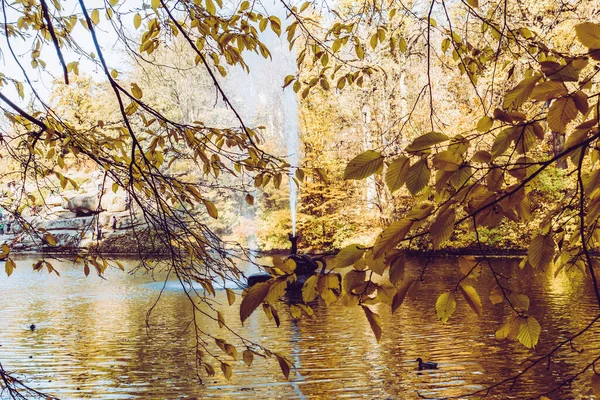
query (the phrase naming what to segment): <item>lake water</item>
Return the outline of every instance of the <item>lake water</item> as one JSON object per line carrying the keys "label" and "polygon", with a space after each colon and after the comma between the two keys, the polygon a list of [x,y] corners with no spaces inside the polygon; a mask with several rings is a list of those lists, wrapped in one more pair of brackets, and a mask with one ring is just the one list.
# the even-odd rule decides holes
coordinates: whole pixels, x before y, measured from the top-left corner
{"label": "lake water", "polygon": [[[531,299],[531,312],[542,325],[542,335],[536,350],[529,350],[515,342],[495,340],[494,333],[509,312],[505,305],[492,305],[486,296],[493,284],[490,274],[484,272],[476,285],[484,303],[484,314],[478,318],[460,298],[457,311],[447,325],[436,321],[434,305],[438,295],[453,288],[460,274],[455,259],[439,259],[428,265],[428,274],[416,298],[408,299],[393,316],[385,306],[375,307],[383,320],[382,342],[377,343],[362,310],[335,304],[328,309],[315,305],[318,316],[295,321],[285,312],[281,312],[281,327],[277,328],[262,312],[255,312],[242,328],[239,319],[239,298],[232,307],[221,307],[228,324],[249,338],[287,356],[297,367],[288,380],[284,379],[275,358],[265,360],[257,358],[250,369],[238,360],[231,380],[225,380],[216,364],[217,376],[204,379],[205,385],[200,385],[196,376],[193,337],[187,329],[192,313],[189,301],[174,281],[169,283],[146,324],[147,314],[161,292],[162,282],[142,273],[133,276],[118,270],[108,270],[104,279],[92,274],[86,278],[80,266],[67,261],[52,263],[62,276],[32,272],[33,258],[19,258],[18,267],[9,279],[2,270],[0,281],[0,361],[6,369],[22,377],[33,387],[65,399],[110,399],[277,398],[318,399],[323,398],[416,399],[421,395],[435,398],[462,395],[518,373],[534,357],[545,353],[561,340],[585,326],[598,312],[591,286],[583,281],[571,282],[561,274],[556,280],[549,274],[526,274],[514,289],[527,293]],[[493,399],[528,398],[547,391],[600,354],[600,331],[595,328],[575,341],[574,348],[586,350],[580,354],[568,347],[556,354],[548,371],[545,364],[524,375],[509,392],[509,385],[487,397]],[[552,399],[593,398],[590,384],[591,372],[587,371],[582,378],[563,391],[548,395]],[[496,268],[507,276],[513,274],[519,261],[496,260]],[[417,371],[416,357],[439,362],[439,370]],[[202,328],[236,343],[212,321],[201,320]],[[406,273],[408,278],[414,277],[424,260],[412,259]],[[226,304],[225,291],[217,294],[218,302]],[[136,262],[125,261],[126,269],[132,269]],[[38,327],[33,333],[28,328],[33,322]]]}

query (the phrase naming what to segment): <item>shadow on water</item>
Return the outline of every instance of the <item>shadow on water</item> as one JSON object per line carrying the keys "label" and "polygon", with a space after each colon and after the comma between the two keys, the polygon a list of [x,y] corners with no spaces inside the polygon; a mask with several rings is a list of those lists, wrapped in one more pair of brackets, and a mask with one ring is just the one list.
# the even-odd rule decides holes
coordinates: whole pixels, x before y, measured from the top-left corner
{"label": "shadow on water", "polygon": [[[482,317],[476,316],[460,298],[456,313],[447,325],[436,321],[434,306],[437,295],[453,288],[459,275],[455,260],[438,260],[427,267],[440,278],[425,281],[415,298],[410,299],[392,316],[387,306],[373,306],[383,320],[383,338],[377,344],[361,308],[316,305],[317,317],[293,321],[286,312],[281,312],[281,327],[277,328],[260,312],[253,314],[242,328],[239,319],[239,300],[231,307],[221,307],[228,324],[248,337],[288,357],[299,369],[284,381],[275,359],[264,360],[258,357],[250,369],[239,360],[235,365],[233,378],[228,381],[218,374],[205,380],[205,386],[199,385],[195,375],[194,342],[189,327],[192,315],[191,307],[178,282],[169,281],[156,308],[146,323],[146,316],[164,285],[144,275],[130,275],[117,270],[108,271],[105,280],[91,275],[85,279],[81,267],[70,263],[54,263],[61,276],[31,272],[31,259],[20,259],[13,276],[0,278],[1,305],[0,310],[0,360],[7,369],[25,377],[32,386],[67,399],[256,398],[418,398],[417,392],[430,397],[458,395],[475,390],[520,371],[533,356],[544,354],[561,339],[583,327],[595,313],[592,289],[581,282],[571,282],[561,275],[557,278],[532,273],[519,281],[519,288],[531,297],[531,312],[542,324],[542,337],[536,350],[529,350],[514,342],[495,340],[494,333],[509,311],[505,305],[491,305],[486,295],[495,283],[485,272],[476,284],[485,306]],[[493,399],[522,398],[545,391],[565,377],[568,372],[584,366],[584,362],[575,351],[569,349],[554,356],[550,371],[544,365],[519,380],[511,392],[488,396]],[[600,337],[596,329],[575,342],[576,348],[585,348],[585,355],[600,352]],[[584,381],[551,398],[590,398],[587,375]],[[205,318],[200,321],[203,328],[232,343],[236,343],[231,335],[219,328],[214,321]],[[416,357],[439,362],[438,370],[417,371]],[[496,260],[496,268],[508,276],[518,263],[509,260]],[[422,260],[413,259],[407,269],[407,279],[415,277]],[[224,290],[217,293],[217,302],[227,305]],[[28,328],[32,322],[38,327],[33,333]]]}

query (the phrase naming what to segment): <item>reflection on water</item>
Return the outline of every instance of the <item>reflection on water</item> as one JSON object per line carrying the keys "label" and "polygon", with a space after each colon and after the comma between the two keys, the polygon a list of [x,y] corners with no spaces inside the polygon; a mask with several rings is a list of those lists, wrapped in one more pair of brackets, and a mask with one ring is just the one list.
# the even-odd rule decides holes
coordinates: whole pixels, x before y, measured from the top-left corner
{"label": "reflection on water", "polygon": [[[393,316],[385,306],[376,307],[383,320],[384,333],[381,343],[377,344],[362,310],[335,305],[328,309],[318,307],[318,318],[294,321],[285,313],[281,312],[282,323],[279,329],[261,313],[255,313],[242,328],[239,319],[239,299],[233,307],[222,307],[227,323],[251,339],[287,356],[299,369],[284,381],[276,361],[256,358],[252,368],[248,368],[240,361],[235,366],[233,378],[228,381],[218,374],[199,385],[196,377],[193,338],[189,329],[192,313],[190,304],[175,282],[168,282],[147,325],[146,316],[165,284],[144,275],[131,276],[118,270],[107,271],[106,280],[95,276],[84,277],[81,266],[66,262],[53,264],[61,273],[61,277],[31,272],[31,259],[20,259],[15,273],[10,278],[0,277],[1,304],[0,309],[0,360],[6,369],[26,377],[31,386],[66,399],[259,398],[418,398],[418,394],[433,397],[459,395],[513,375],[525,366],[531,357],[545,353],[568,335],[582,328],[596,313],[592,290],[582,282],[572,283],[565,278],[531,274],[520,280],[515,288],[531,295],[531,312],[542,324],[542,337],[536,350],[527,350],[518,343],[494,340],[494,333],[508,309],[503,305],[492,305],[485,294],[494,286],[491,277],[484,273],[477,284],[484,303],[484,315],[478,318],[460,299],[455,316],[445,326],[436,320],[434,306],[438,294],[454,288],[459,270],[453,260],[439,260],[428,266],[428,273],[439,275],[439,280],[427,279],[416,298],[410,299]],[[544,365],[519,380],[510,393],[493,393],[489,398],[524,398],[547,390],[577,368],[587,364],[570,348],[552,358],[552,368],[547,371]],[[589,373],[578,383],[550,398],[581,398],[590,396]],[[596,330],[577,340],[574,346],[585,349],[587,357],[600,352],[600,339]],[[202,328],[234,343],[233,338],[208,319],[201,321]],[[439,370],[416,371],[416,357],[439,362]],[[517,267],[516,261],[497,261],[497,269],[507,276]],[[420,261],[412,260],[406,274],[409,278],[416,275]],[[222,304],[228,304],[222,290],[216,298]],[[28,328],[32,322],[38,326],[33,333]],[[128,262],[125,267],[133,268],[134,262]]]}

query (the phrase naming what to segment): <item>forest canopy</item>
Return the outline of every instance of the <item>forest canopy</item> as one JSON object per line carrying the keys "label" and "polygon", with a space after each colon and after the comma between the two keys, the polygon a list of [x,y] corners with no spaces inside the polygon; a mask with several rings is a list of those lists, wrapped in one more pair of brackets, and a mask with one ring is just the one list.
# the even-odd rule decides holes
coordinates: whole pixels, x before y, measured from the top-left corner
{"label": "forest canopy", "polygon": [[[48,193],[80,189],[80,176],[99,170],[110,192],[125,193],[150,227],[138,244],[144,268],[152,271],[156,254],[169,259],[169,270],[184,284],[199,283],[204,292],[186,291],[196,311],[229,328],[210,297],[229,280],[246,286],[236,261],[250,258],[249,234],[255,234],[263,250],[282,249],[293,226],[287,210],[288,192],[300,187],[298,229],[307,247],[315,251],[340,250],[325,268],[302,284],[302,303],[290,305],[279,300],[297,279],[293,261],[277,258],[267,270],[273,278],[242,291],[227,290],[229,305],[239,301],[242,322],[260,307],[278,323],[277,312],[290,312],[294,319],[313,314],[310,303],[316,300],[362,308],[377,340],[384,334],[376,307],[386,304],[394,313],[408,297],[417,296],[422,280],[436,280],[436,272],[425,265],[417,276],[404,276],[407,253],[465,249],[480,256],[459,257],[460,278],[431,305],[441,323],[451,323],[457,307],[468,307],[475,314],[502,302],[510,311],[492,330],[498,340],[513,340],[534,349],[544,330],[530,310],[529,295],[516,290],[518,278],[496,270],[487,254],[499,250],[522,250],[521,270],[564,275],[592,286],[599,308],[583,331],[571,332],[548,354],[539,355],[509,383],[568,348],[600,319],[600,291],[596,256],[600,242],[599,102],[600,40],[599,6],[595,1],[435,0],[351,2],[223,2],[219,0],[90,1],[2,0],[1,54],[6,66],[0,73],[1,145],[2,207],[24,226],[23,234],[40,238],[45,249],[56,246],[57,237],[28,223],[25,210],[43,206]],[[243,361],[250,365],[254,356],[274,357],[287,378],[293,365],[284,354],[272,354],[264,344],[248,341],[240,331],[236,343],[226,343],[195,323],[199,372],[213,376],[216,364],[229,377],[240,349]],[[276,143],[290,114],[273,117],[270,106],[289,97],[297,105],[302,158],[293,159]],[[97,247],[78,251],[86,275],[117,265]],[[586,368],[570,372],[562,385],[584,378],[598,386],[597,352],[585,352]],[[246,203],[261,222],[248,230],[240,222],[239,203]],[[279,70],[287,71],[276,84],[273,103],[259,99]],[[478,278],[484,269],[497,283],[488,293],[478,289]],[[14,242],[2,246],[8,276],[17,266],[11,257]],[[284,68],[272,64],[288,51],[295,63]],[[254,65],[267,71],[261,81],[250,83]],[[57,272],[49,261],[42,260],[33,268]],[[238,99],[234,92],[244,81],[251,88]],[[6,192],[9,182],[20,182],[21,190]]]}

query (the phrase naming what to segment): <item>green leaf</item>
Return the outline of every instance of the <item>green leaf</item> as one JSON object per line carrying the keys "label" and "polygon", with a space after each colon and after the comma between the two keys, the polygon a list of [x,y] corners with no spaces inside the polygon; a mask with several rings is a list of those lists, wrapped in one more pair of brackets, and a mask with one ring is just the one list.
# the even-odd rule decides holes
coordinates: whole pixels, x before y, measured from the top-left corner
{"label": "green leaf", "polygon": [[532,240],[529,246],[527,255],[529,262],[534,269],[542,269],[549,265],[553,261],[555,250],[555,244],[553,238],[549,235],[537,234]]}
{"label": "green leaf", "polygon": [[438,215],[437,219],[432,224],[430,228],[430,234],[432,242],[434,249],[439,249],[444,242],[451,236],[454,231],[454,226],[456,214],[454,209],[450,209]]}
{"label": "green leaf", "polygon": [[593,49],[600,49],[600,25],[595,23],[586,22],[576,26],[575,30],[578,40],[586,47]]}
{"label": "green leaf", "polygon": [[547,120],[549,128],[554,132],[562,133],[566,133],[566,125],[576,117],[578,112],[574,99],[570,98],[561,98],[554,101],[551,106],[548,112]]}
{"label": "green leaf", "polygon": [[435,305],[437,317],[442,323],[446,323],[455,311],[456,307],[456,301],[454,293],[450,292],[446,292],[439,296],[437,300]]}
{"label": "green leaf", "polygon": [[393,193],[401,188],[404,184],[406,179],[406,175],[410,166],[410,159],[404,156],[398,156],[389,166],[386,173],[385,181],[391,193]]}
{"label": "green leaf", "polygon": [[380,172],[383,166],[384,157],[380,153],[372,150],[367,150],[350,161],[346,167],[344,173],[344,179],[353,179],[357,180],[364,179],[373,174]]}
{"label": "green leaf", "polygon": [[406,185],[410,193],[414,196],[426,186],[428,185],[430,179],[431,173],[426,159],[421,159],[408,168],[406,181]]}
{"label": "green leaf", "polygon": [[377,341],[379,342],[382,333],[381,324],[381,319],[379,315],[373,312],[366,306],[362,306],[368,321],[372,329]]}
{"label": "green leaf", "polygon": [[416,138],[405,150],[408,152],[418,152],[429,149],[436,145],[450,139],[443,133],[431,131],[421,136]]}
{"label": "green leaf", "polygon": [[459,287],[461,293],[470,307],[477,315],[481,316],[482,312],[482,303],[480,298],[475,288],[469,285],[465,285],[461,284]]}
{"label": "green leaf", "polygon": [[517,338],[525,347],[530,348],[534,348],[538,342],[541,331],[541,327],[538,322],[534,317],[530,316],[526,318],[520,318],[520,325],[518,333]]}
{"label": "green leaf", "polygon": [[241,303],[240,308],[240,318],[242,323],[252,314],[257,307],[261,304],[268,294],[271,286],[271,282],[267,281],[268,282],[261,282],[256,284],[247,290],[245,295]]}
{"label": "green leaf", "polygon": [[334,263],[336,268],[341,268],[353,265],[356,262],[361,259],[366,250],[366,249],[359,248],[359,244],[351,244],[341,249],[339,253],[335,256]]}
{"label": "green leaf", "polygon": [[530,97],[535,100],[540,101],[545,101],[559,97],[565,96],[569,93],[564,83],[559,81],[547,81],[539,84],[535,86],[531,93]]}

